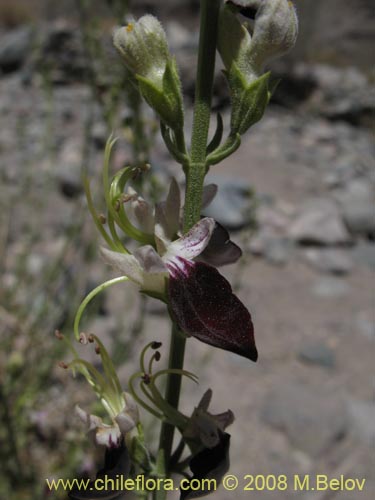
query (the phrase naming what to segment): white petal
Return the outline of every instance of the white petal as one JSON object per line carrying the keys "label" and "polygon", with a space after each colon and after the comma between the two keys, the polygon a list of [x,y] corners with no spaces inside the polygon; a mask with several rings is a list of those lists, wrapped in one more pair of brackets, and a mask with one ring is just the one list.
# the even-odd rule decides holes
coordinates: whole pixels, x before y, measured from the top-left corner
{"label": "white petal", "polygon": [[75,410],[82,422],[86,424],[88,432],[93,434],[95,442],[99,445],[103,445],[109,448],[119,445],[121,440],[121,433],[118,425],[116,424],[110,425],[104,424],[101,418],[94,415],[89,414],[82,409],[77,405]]}
{"label": "white petal", "polygon": [[98,427],[103,425],[102,419],[101,418],[94,415],[88,413],[81,408],[77,405],[76,404],[75,411],[77,415],[83,423],[87,426],[87,430],[90,431],[94,430]]}
{"label": "white petal", "polygon": [[118,447],[120,444],[122,437],[119,427],[116,423],[112,426],[104,424],[102,427],[98,427],[96,431],[95,438],[96,444],[105,446],[109,448]]}
{"label": "white petal", "polygon": [[125,400],[126,406],[126,411],[129,416],[133,419],[136,424],[138,424],[139,420],[139,411],[138,406],[135,401],[133,397],[130,393],[124,392],[123,395]]}
{"label": "white petal", "polygon": [[163,261],[151,245],[146,245],[139,248],[135,251],[133,255],[138,261],[140,265],[144,272],[149,273],[166,273],[167,269]]}
{"label": "white petal", "polygon": [[125,254],[109,250],[102,247],[100,250],[100,253],[104,261],[120,272],[131,280],[137,284],[142,287],[144,283],[143,282],[143,271],[139,262],[133,255],[129,254]]}
{"label": "white petal", "polygon": [[126,411],[121,412],[123,413],[118,414],[115,418],[116,423],[117,423],[122,435],[124,436],[129,432],[136,427],[136,424],[134,420],[128,415]]}
{"label": "white petal", "polygon": [[152,234],[154,231],[155,220],[153,210],[149,203],[142,198],[133,188],[129,187],[128,194],[132,197],[129,203],[125,205],[128,214],[144,232]]}
{"label": "white petal", "polygon": [[168,276],[168,270],[162,259],[150,245],[142,246],[134,252],[134,256],[138,261],[142,269],[142,290],[163,294],[165,290],[165,280]]}
{"label": "white petal", "polygon": [[180,238],[172,242],[168,247],[167,253],[163,257],[164,262],[173,261],[175,257],[181,257],[188,260],[192,260],[196,257],[201,254],[208,244],[215,226],[215,220],[207,217],[202,219],[190,229],[188,233]]}

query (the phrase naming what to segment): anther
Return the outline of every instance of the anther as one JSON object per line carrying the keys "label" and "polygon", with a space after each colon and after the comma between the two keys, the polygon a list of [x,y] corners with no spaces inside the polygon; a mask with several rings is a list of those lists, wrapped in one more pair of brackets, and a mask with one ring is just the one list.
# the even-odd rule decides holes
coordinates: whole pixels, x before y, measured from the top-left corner
{"label": "anther", "polygon": [[155,341],[151,344],[151,348],[155,350],[160,348],[162,346],[162,342],[156,341]]}
{"label": "anther", "polygon": [[65,362],[61,361],[58,363],[58,366],[64,369],[68,369],[68,366]]}
{"label": "anther", "polygon": [[83,332],[81,332],[79,336],[79,341],[82,345],[86,345],[88,343],[88,339],[87,335]]}
{"label": "anther", "polygon": [[134,196],[129,194],[123,194],[121,197],[121,203],[126,203],[134,199]]}
{"label": "anther", "polygon": [[64,336],[60,331],[56,329],[54,333],[56,338],[59,340],[63,340]]}

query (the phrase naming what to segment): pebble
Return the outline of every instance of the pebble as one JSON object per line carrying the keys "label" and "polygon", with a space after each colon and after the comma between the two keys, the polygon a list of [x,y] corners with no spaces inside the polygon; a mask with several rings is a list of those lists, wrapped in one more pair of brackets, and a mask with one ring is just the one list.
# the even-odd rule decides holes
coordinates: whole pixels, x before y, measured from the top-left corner
{"label": "pebble", "polygon": [[313,387],[294,381],[287,383],[285,382],[276,388],[266,396],[261,412],[262,417],[265,423],[285,433],[294,447],[313,457],[317,457],[323,454],[348,432],[348,421],[345,409],[345,402],[338,396],[320,387]]}
{"label": "pebble", "polygon": [[21,67],[26,60],[30,52],[32,46],[33,30],[27,26],[23,26],[1,36],[0,47],[0,69],[5,73],[17,70]]}
{"label": "pebble", "polygon": [[321,298],[338,298],[344,296],[350,292],[350,288],[348,284],[338,278],[323,278],[315,282],[312,290],[314,295]]}
{"label": "pebble", "polygon": [[335,360],[334,351],[329,346],[322,342],[312,342],[302,346],[298,354],[299,360],[305,363],[310,364],[321,366],[327,368],[333,368],[335,364]]}
{"label": "pebble", "polygon": [[354,261],[358,264],[363,265],[370,268],[370,269],[375,270],[375,243],[371,243],[364,241],[360,241],[353,249],[352,253]]}
{"label": "pebble", "polygon": [[215,183],[218,187],[218,193],[210,205],[204,209],[204,215],[215,219],[227,229],[240,229],[250,224],[254,219],[254,210],[251,208],[254,202],[251,193],[250,188],[245,181],[238,179],[234,179],[223,175],[208,175],[206,181],[208,183]]}
{"label": "pebble", "polygon": [[351,426],[353,432],[357,436],[367,445],[371,442],[373,443],[375,439],[375,406],[373,401],[365,401],[353,399],[348,399],[348,413]]}
{"label": "pebble", "polygon": [[308,263],[321,272],[337,275],[344,275],[350,273],[353,266],[353,262],[349,251],[338,249],[309,249],[305,251],[304,255]]}
{"label": "pebble", "polygon": [[289,230],[289,236],[300,244],[312,244],[324,246],[348,244],[351,242],[351,237],[346,228],[336,205],[333,201],[326,199],[321,200],[317,199],[306,204],[302,209],[300,214],[296,217]]}

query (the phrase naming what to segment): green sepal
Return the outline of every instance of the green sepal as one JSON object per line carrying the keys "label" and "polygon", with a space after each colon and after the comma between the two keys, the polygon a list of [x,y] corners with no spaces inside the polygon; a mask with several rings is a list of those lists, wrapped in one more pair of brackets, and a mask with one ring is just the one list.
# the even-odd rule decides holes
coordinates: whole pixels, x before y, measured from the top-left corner
{"label": "green sepal", "polygon": [[210,166],[219,163],[232,154],[238,149],[241,143],[241,137],[239,133],[235,133],[229,137],[223,144],[206,157],[206,162],[208,166]]}
{"label": "green sepal", "polygon": [[278,78],[268,82],[268,91],[269,97],[268,102],[270,101],[282,79]]}
{"label": "green sepal", "polygon": [[248,85],[244,76],[238,67],[234,62],[231,67],[229,72],[225,71],[224,72],[229,84],[231,99],[232,108],[231,115],[231,121],[232,129],[235,130],[232,124],[237,124],[240,120],[241,103],[241,99],[243,95],[246,90]]}
{"label": "green sepal", "polygon": [[145,471],[149,471],[152,469],[152,465],[150,455],[142,440],[138,436],[134,436],[131,442],[130,453],[133,462],[137,464]]}
{"label": "green sepal", "polygon": [[171,136],[171,129],[167,127],[163,121],[161,121],[160,124],[161,135],[168,150],[176,161],[182,164],[186,164],[188,160],[188,156],[180,151],[175,141]]}
{"label": "green sepal", "polygon": [[142,294],[161,301],[167,304],[168,302],[166,295],[166,293],[160,293],[153,291],[144,290],[140,290],[140,294],[141,292]]}
{"label": "green sepal", "polygon": [[232,116],[231,129],[241,135],[245,133],[250,127],[261,119],[263,115],[270,98],[269,91],[269,83],[270,73],[268,72],[250,84],[243,93],[238,104],[238,108]]}
{"label": "green sepal", "polygon": [[183,106],[180,81],[178,75],[175,60],[169,59],[164,73],[161,87],[157,86],[153,81],[139,75],[135,75],[139,84],[139,88],[142,95],[148,103],[160,117],[165,124],[172,129],[182,129],[184,121]]}
{"label": "green sepal", "polygon": [[173,122],[171,128],[174,129],[182,129],[184,124],[184,111],[181,85],[176,62],[174,58],[170,58],[168,60],[163,78],[163,90],[165,97],[169,104],[171,110],[173,110]]}

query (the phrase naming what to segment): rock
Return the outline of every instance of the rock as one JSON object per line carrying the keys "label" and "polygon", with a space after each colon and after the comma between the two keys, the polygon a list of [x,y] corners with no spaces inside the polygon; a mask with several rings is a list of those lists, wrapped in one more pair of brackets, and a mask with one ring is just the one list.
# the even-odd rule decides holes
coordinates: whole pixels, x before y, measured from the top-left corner
{"label": "rock", "polygon": [[49,77],[53,84],[65,84],[73,82],[85,80],[88,69],[88,63],[84,52],[81,32],[64,21],[59,21],[49,26],[42,38],[41,47],[35,62],[36,68],[43,73],[47,67]]}
{"label": "rock", "polygon": [[371,237],[375,236],[375,198],[374,187],[369,183],[367,179],[353,179],[351,182],[347,183],[344,189],[338,189],[333,193],[341,208],[344,220],[349,229],[352,233]]}
{"label": "rock", "polygon": [[290,221],[290,217],[286,214],[282,212],[280,208],[281,202],[275,207],[271,206],[267,206],[267,204],[261,204],[261,202],[258,198],[258,204],[260,205],[257,209],[257,221],[260,227],[268,226],[277,230],[284,231],[288,226]]}
{"label": "rock", "polygon": [[359,264],[367,266],[372,269],[375,269],[375,244],[366,242],[359,242],[359,244],[354,248],[352,253],[354,261]]}
{"label": "rock", "polygon": [[334,298],[341,297],[347,294],[350,290],[349,285],[345,282],[339,279],[335,278],[322,278],[314,284],[313,289],[313,294],[321,298]]}
{"label": "rock", "polygon": [[219,175],[210,175],[206,178],[207,183],[215,183],[218,187],[218,193],[210,205],[204,209],[204,215],[215,219],[227,229],[240,229],[252,223],[254,219],[254,199],[252,195],[250,187],[243,181]]}
{"label": "rock", "polygon": [[249,245],[249,250],[253,255],[260,256],[264,255],[265,250],[267,242],[271,239],[275,237],[274,232],[269,230],[269,228],[262,228],[254,234],[251,238]]}
{"label": "rock", "polygon": [[375,234],[375,212],[373,203],[362,201],[353,201],[353,202],[344,207],[343,214],[344,220],[348,227],[351,233],[356,234],[363,235],[374,238]]}
{"label": "rock", "polygon": [[289,230],[289,236],[293,239],[302,244],[312,244],[325,246],[332,245],[350,244],[351,238],[345,226],[335,203],[327,199],[319,200],[318,199],[306,204],[302,209],[300,215],[296,217]]}
{"label": "rock", "polygon": [[31,51],[33,36],[33,31],[31,27],[25,26],[14,30],[2,36],[0,44],[0,68],[2,72],[7,73],[18,70],[23,65]]}
{"label": "rock", "polygon": [[353,262],[348,251],[337,249],[308,249],[305,253],[306,260],[315,268],[325,273],[330,273],[336,275],[341,275],[348,274],[351,270],[353,266]]}
{"label": "rock", "polygon": [[310,364],[318,365],[327,368],[333,368],[335,364],[335,359],[333,350],[329,346],[322,342],[316,342],[312,343],[307,343],[306,345],[302,346],[298,354],[298,358],[303,362]]}
{"label": "rock", "polygon": [[67,198],[75,198],[83,192],[83,188],[81,176],[81,153],[79,149],[79,145],[74,142],[68,141],[60,153],[60,159],[58,163],[57,176],[58,187],[61,193]]}
{"label": "rock", "polygon": [[93,126],[91,132],[91,138],[94,144],[97,149],[102,149],[104,148],[109,135],[108,130],[108,129],[105,123],[98,121]]}
{"label": "rock", "polygon": [[356,435],[367,445],[374,442],[375,438],[375,406],[373,401],[364,401],[352,399],[349,399],[348,404],[348,414],[350,423],[354,433]]}
{"label": "rock", "polygon": [[360,312],[357,316],[355,320],[355,327],[359,329],[360,333],[370,340],[374,340],[375,338],[375,324],[373,320],[374,319],[367,316],[365,312]]}
{"label": "rock", "polygon": [[329,65],[319,64],[297,64],[287,79],[293,83],[293,87],[298,88],[306,89],[305,96],[308,100],[307,105],[312,110],[319,113],[326,118],[333,121],[346,121],[353,125],[370,125],[374,96],[374,90],[365,74],[361,72],[358,68],[352,67],[340,68]]}
{"label": "rock", "polygon": [[264,255],[269,262],[276,265],[285,265],[289,260],[291,256],[293,249],[293,242],[289,239],[284,237],[284,238],[278,237],[280,238],[270,238],[265,242]]}
{"label": "rock", "polygon": [[292,445],[302,451],[314,457],[322,455],[346,435],[348,428],[348,422],[345,403],[339,396],[320,387],[312,387],[296,382],[284,383],[266,396],[261,412],[263,420],[269,425],[286,433]]}

